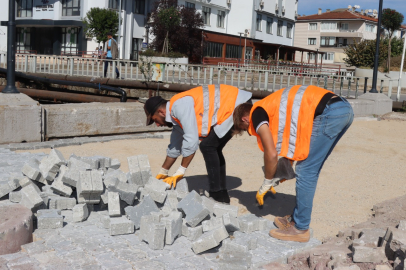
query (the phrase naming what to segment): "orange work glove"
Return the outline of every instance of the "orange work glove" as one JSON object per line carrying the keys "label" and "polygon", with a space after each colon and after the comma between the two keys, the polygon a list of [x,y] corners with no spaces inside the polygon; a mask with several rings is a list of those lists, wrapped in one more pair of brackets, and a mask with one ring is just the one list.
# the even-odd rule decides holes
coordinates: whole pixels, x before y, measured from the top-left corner
{"label": "orange work glove", "polygon": [[186,170],[187,169],[181,166],[180,166],[178,170],[177,170],[173,176],[165,178],[163,181],[168,184],[172,187],[172,184],[175,189],[176,187],[177,182],[183,179]]}
{"label": "orange work glove", "polygon": [[258,191],[256,195],[256,199],[259,205],[262,206],[264,203],[264,197],[268,191],[270,191],[274,194],[276,194],[276,192],[274,188],[274,186],[277,186],[278,184],[283,182],[286,181],[285,179],[275,178],[271,180],[267,179],[264,179],[264,181],[262,185]]}
{"label": "orange work glove", "polygon": [[162,168],[161,169],[156,177],[156,179],[164,179],[168,177],[168,174],[169,170]]}

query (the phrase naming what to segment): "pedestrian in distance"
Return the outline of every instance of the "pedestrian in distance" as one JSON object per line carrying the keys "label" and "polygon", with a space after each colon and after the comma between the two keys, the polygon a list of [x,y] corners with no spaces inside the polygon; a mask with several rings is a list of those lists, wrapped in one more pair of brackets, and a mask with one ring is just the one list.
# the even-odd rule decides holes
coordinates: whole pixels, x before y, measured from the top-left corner
{"label": "pedestrian in distance", "polygon": [[[173,127],[170,139],[170,143],[167,149],[167,156],[156,178],[162,180],[172,186],[176,186],[176,183],[184,177],[186,171],[196,152],[199,147],[203,155],[205,162],[209,180],[209,194],[214,200],[224,203],[229,203],[230,199],[226,185],[226,163],[222,151],[225,146],[232,137],[233,117],[232,117],[234,109],[237,105],[250,101],[252,94],[229,85],[203,85],[178,94],[174,96],[168,101],[159,96],[149,98],[146,102],[144,108],[147,118],[147,126],[155,122],[158,127],[161,126]],[[171,176],[169,176],[169,170],[180,155],[183,156],[180,168]]]}
{"label": "pedestrian in distance", "polygon": [[[109,63],[112,64],[112,61],[110,60],[114,60],[118,58],[118,48],[116,40],[113,37],[111,32],[107,33],[108,40],[107,43],[107,50],[105,53],[106,58],[104,68],[104,76],[106,79],[108,68]],[[116,68],[116,78],[119,79],[119,74],[120,76],[117,66]]]}
{"label": "pedestrian in distance", "polygon": [[285,179],[278,176],[279,163],[287,159],[292,162],[297,161],[294,174],[296,180],[296,204],[292,214],[284,217],[275,217],[274,223],[277,228],[270,231],[270,236],[282,240],[288,241],[307,242],[310,238],[309,225],[310,225],[313,202],[320,171],[324,163],[338,142],[352,124],[354,114],[351,106],[346,99],[338,96],[330,91],[314,86],[296,85],[279,90],[254,104],[242,104],[236,107],[233,117],[235,134],[240,134],[244,131],[256,137],[259,148],[264,152],[264,168],[265,178],[257,193],[256,198],[260,206],[264,204],[264,196],[269,191],[274,192],[274,186]]}

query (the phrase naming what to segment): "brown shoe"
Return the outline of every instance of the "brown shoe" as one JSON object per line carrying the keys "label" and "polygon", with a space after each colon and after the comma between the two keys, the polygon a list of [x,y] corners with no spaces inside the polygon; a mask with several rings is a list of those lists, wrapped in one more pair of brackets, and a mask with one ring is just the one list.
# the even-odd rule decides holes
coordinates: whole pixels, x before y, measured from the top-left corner
{"label": "brown shoe", "polygon": [[269,232],[269,235],[274,238],[285,241],[306,242],[310,241],[310,230],[300,230],[296,229],[293,222],[291,222],[286,228],[278,229],[274,229]]}
{"label": "brown shoe", "polygon": [[275,217],[274,222],[275,226],[280,229],[286,228],[288,225],[292,220],[292,219],[291,215],[287,215],[283,217]]}

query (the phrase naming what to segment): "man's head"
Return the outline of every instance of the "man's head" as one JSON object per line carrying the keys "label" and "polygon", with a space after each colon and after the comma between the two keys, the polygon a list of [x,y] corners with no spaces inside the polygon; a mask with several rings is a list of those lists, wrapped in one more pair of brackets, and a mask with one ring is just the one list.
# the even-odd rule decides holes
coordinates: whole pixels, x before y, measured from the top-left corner
{"label": "man's head", "polygon": [[108,39],[111,39],[113,36],[111,32],[108,32],[107,35]]}
{"label": "man's head", "polygon": [[154,96],[156,97],[152,97],[147,100],[144,106],[144,110],[146,114],[147,118],[147,120],[146,125],[150,125],[155,122],[158,127],[161,126],[168,126],[167,122],[165,121],[166,113],[166,106],[167,100],[164,99],[160,96]]}
{"label": "man's head", "polygon": [[243,131],[247,131],[250,123],[250,112],[253,106],[252,104],[248,103],[244,103],[239,105],[235,108],[233,115],[234,126],[233,131],[233,135],[241,135]]}

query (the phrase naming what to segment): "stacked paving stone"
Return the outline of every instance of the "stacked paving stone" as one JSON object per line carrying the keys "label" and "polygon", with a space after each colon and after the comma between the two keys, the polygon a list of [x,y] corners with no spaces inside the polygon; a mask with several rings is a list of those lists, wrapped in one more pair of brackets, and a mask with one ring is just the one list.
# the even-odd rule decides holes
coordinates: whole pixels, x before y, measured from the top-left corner
{"label": "stacked paving stone", "polygon": [[[40,155],[36,157],[25,155],[26,163],[19,163],[21,172],[9,177],[3,184],[1,191],[8,196],[10,202],[19,203],[29,208],[35,213],[37,229],[34,233],[34,243],[23,246],[22,250],[30,258],[15,256],[0,256],[0,262],[5,259],[8,264],[29,264],[34,266],[43,265],[43,256],[54,256],[55,264],[65,263],[75,267],[102,265],[104,269],[253,269],[274,261],[285,261],[289,256],[321,243],[313,238],[309,243],[295,243],[278,241],[269,237],[268,233],[274,226],[270,221],[251,214],[238,216],[238,207],[219,203],[194,191],[189,192],[187,181],[182,178],[174,189],[162,181],[152,177],[148,157],[144,155],[128,157],[129,173],[121,172],[120,161],[101,156],[83,157],[72,155],[67,160],[57,149],[52,149],[49,155]],[[47,264],[53,265],[53,260],[47,260]]]}

